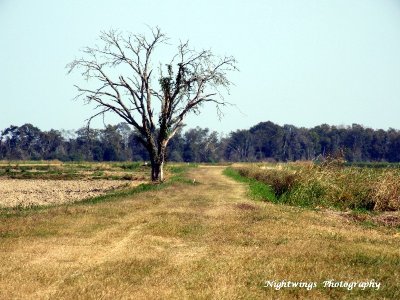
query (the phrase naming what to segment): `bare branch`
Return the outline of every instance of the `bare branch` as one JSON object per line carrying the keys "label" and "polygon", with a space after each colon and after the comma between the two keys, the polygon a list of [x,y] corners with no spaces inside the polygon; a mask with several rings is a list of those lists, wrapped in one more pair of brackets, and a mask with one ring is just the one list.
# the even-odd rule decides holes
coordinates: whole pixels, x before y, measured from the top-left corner
{"label": "bare branch", "polygon": [[[224,100],[222,89],[229,93],[230,82],[227,77],[227,73],[237,70],[235,58],[231,57],[217,57],[209,50],[196,51],[189,47],[189,41],[181,42],[178,46],[177,52],[167,65],[160,64],[158,77],[153,73],[152,62],[156,48],[161,45],[167,45],[168,38],[158,27],[150,29],[149,37],[138,34],[129,34],[125,36],[120,31],[112,30],[101,33],[100,40],[104,45],[84,48],[82,58],[77,58],[67,65],[68,73],[79,69],[83,78],[97,88],[76,86],[78,93],[77,98],[83,98],[86,103],[94,102],[96,111],[88,120],[88,125],[93,118],[112,112],[137,129],[141,135],[141,139],[148,150],[152,163],[162,164],[165,158],[165,149],[169,141],[183,125],[183,121],[190,112],[199,113],[203,104],[212,103],[216,105],[218,117],[222,115],[221,108],[229,103]],[[154,111],[158,112],[158,123],[154,122]],[[158,109],[152,101],[153,97],[157,99]],[[165,74],[161,66],[165,66]]]}

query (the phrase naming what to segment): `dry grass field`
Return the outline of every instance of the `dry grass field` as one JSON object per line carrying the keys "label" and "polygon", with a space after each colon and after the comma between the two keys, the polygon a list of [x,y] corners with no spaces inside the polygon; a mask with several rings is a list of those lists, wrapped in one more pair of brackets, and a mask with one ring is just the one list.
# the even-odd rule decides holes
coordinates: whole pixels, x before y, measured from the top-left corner
{"label": "dry grass field", "polygon": [[[247,186],[222,175],[224,166],[201,166],[189,170],[186,176],[189,180],[180,180],[143,192],[124,195],[95,203],[87,202],[38,209],[4,212],[0,216],[0,299],[296,299],[400,299],[400,234],[398,228],[370,227],[328,212],[252,200],[247,195]],[[381,284],[378,290],[370,288],[362,289],[331,288],[323,287],[323,281],[331,279],[338,281],[375,281]],[[303,288],[280,288],[264,287],[266,280],[318,282],[318,286],[310,290]]]}

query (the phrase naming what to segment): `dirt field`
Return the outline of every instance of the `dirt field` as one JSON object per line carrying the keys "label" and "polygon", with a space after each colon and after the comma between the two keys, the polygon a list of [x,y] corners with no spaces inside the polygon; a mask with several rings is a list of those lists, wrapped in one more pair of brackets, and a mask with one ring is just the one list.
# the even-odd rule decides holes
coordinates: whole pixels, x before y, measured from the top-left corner
{"label": "dirt field", "polygon": [[0,179],[0,207],[13,207],[20,206],[24,207],[36,205],[43,205],[58,204],[77,201],[103,194],[108,191],[130,185],[138,185],[140,182],[133,183],[129,181],[117,180],[42,180],[38,179],[32,180],[8,179]]}

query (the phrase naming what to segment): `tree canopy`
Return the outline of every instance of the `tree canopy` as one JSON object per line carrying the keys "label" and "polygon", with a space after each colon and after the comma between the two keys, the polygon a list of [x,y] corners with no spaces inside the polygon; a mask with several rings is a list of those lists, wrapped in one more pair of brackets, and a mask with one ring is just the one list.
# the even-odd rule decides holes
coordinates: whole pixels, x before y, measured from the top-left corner
{"label": "tree canopy", "polygon": [[[216,132],[206,128],[197,127],[183,131],[179,130],[171,140],[166,150],[167,160],[179,162],[257,161],[282,161],[311,160],[321,156],[333,155],[340,152],[348,162],[372,161],[383,162],[400,162],[400,131],[395,129],[383,130],[376,130],[356,124],[346,127],[323,124],[312,128],[301,128],[291,125],[280,126],[269,121],[260,123],[248,129],[234,131],[228,135],[222,136]],[[115,125],[108,125],[103,129],[89,129],[85,127],[75,131],[55,130],[43,131],[29,123],[21,126],[10,126],[0,132],[0,159],[16,160],[57,159],[64,161],[86,160],[91,161],[124,161],[128,160],[143,161],[150,161],[149,153],[140,141],[140,134],[125,123]]]}

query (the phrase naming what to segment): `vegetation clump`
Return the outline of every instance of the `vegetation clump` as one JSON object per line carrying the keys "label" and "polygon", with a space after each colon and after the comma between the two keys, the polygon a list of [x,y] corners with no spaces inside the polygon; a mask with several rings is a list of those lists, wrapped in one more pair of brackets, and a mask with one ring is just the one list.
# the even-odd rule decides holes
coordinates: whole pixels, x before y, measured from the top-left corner
{"label": "vegetation clump", "polygon": [[347,166],[336,161],[320,163],[302,162],[282,164],[263,164],[239,165],[233,168],[243,177],[254,179],[270,186],[276,195],[278,202],[294,205],[313,207],[332,207],[342,209],[349,209],[375,211],[400,211],[400,169],[394,168],[375,168]]}

